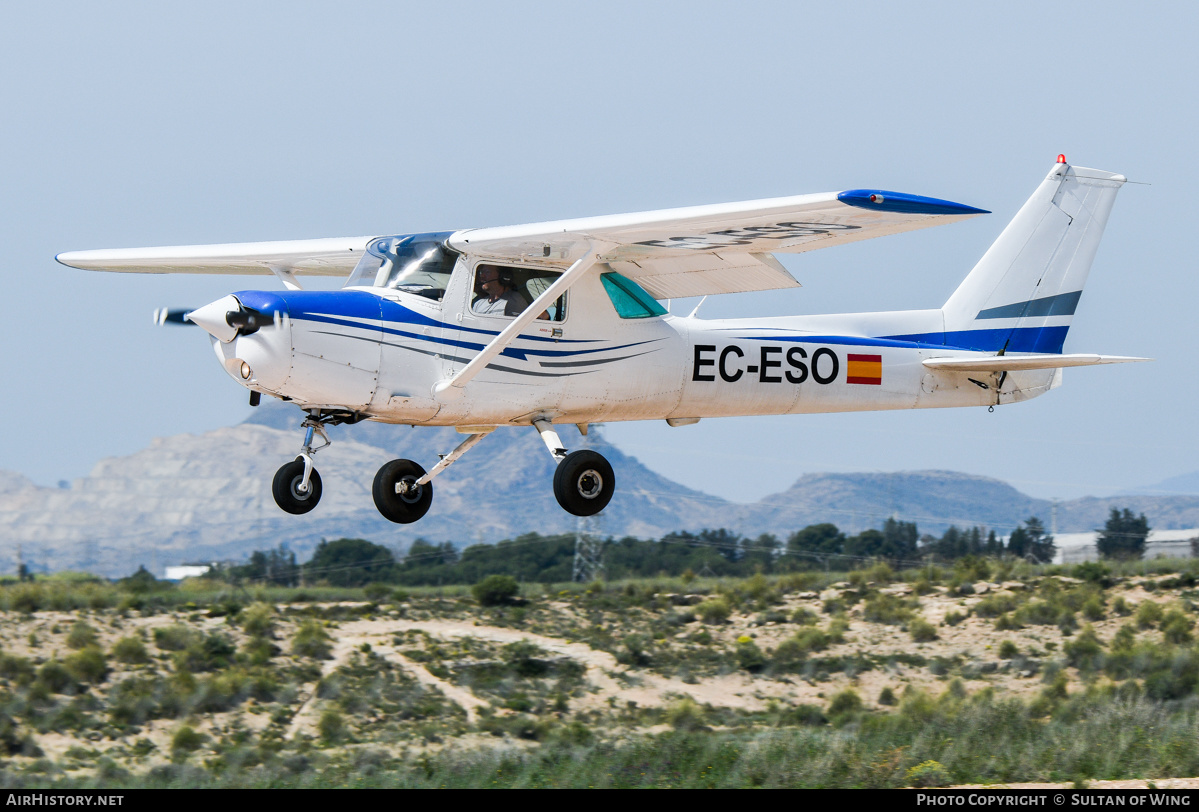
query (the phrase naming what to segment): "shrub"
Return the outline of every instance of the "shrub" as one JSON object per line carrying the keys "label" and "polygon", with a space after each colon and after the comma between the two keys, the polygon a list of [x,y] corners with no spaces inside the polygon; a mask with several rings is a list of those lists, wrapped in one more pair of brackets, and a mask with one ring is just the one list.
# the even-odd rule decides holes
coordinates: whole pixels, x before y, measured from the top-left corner
{"label": "shrub", "polygon": [[112,650],[112,655],[117,661],[128,664],[143,664],[149,662],[149,655],[143,641],[137,637],[128,636],[122,638],[115,643]]}
{"label": "shrub", "polygon": [[790,618],[790,622],[802,625],[815,625],[818,621],[818,615],[807,608],[799,607],[795,611]]}
{"label": "shrub", "polygon": [[727,600],[721,597],[707,599],[696,606],[696,614],[707,624],[717,624],[725,622],[731,614],[731,609]]}
{"label": "shrub", "polygon": [[1161,618],[1160,628],[1166,641],[1175,644],[1189,643],[1192,637],[1191,632],[1194,624],[1179,608],[1172,608]]}
{"label": "shrub", "polygon": [[322,739],[327,742],[336,742],[342,740],[346,733],[346,725],[343,716],[335,710],[327,710],[322,715],[318,723],[318,731]]}
{"label": "shrub", "polygon": [[508,604],[518,593],[519,587],[515,578],[509,575],[501,575],[495,574],[486,577],[472,587],[472,593],[476,601],[483,606],[500,606]]}
{"label": "shrub", "polygon": [[69,648],[77,650],[96,645],[98,641],[98,635],[96,629],[89,624],[82,620],[78,620],[72,627],[67,637],[66,643]]}
{"label": "shrub", "polygon": [[936,629],[933,625],[921,618],[914,618],[908,625],[908,631],[912,638],[916,642],[930,642],[936,640],[938,637]]}
{"label": "shrub", "polygon": [[809,704],[801,704],[784,710],[780,715],[779,724],[786,725],[821,726],[828,724],[828,719],[822,709],[817,706]]}
{"label": "shrub", "polygon": [[622,640],[622,650],[616,654],[617,661],[632,666],[643,666],[649,664],[651,658],[647,650],[651,642],[643,634],[628,634]]}
{"label": "shrub", "polygon": [[106,658],[98,646],[89,646],[65,658],[63,665],[74,680],[83,683],[101,683],[107,675],[108,669]]}
{"label": "shrub", "polygon": [[1005,640],[1000,643],[998,654],[999,657],[1005,659],[1011,659],[1019,655],[1019,647],[1012,640]]}
{"label": "shrub", "polygon": [[153,633],[154,642],[157,647],[165,651],[181,651],[200,639],[201,634],[196,630],[181,624],[173,624],[173,625],[155,629]]}
{"label": "shrub", "polygon": [[998,617],[995,622],[994,627],[997,631],[1012,631],[1022,628],[1021,624],[1013,613],[1006,613]]}
{"label": "shrub", "polygon": [[1105,614],[1103,602],[1100,596],[1096,595],[1092,595],[1082,606],[1083,617],[1090,621],[1097,621],[1102,620]]}
{"label": "shrub", "polygon": [[907,786],[916,788],[939,787],[945,787],[952,783],[952,779],[945,767],[935,760],[928,760],[909,769],[905,775],[905,782]]}
{"label": "shrub", "polygon": [[739,666],[747,671],[754,672],[761,670],[767,662],[765,655],[753,640],[745,635],[737,639],[735,651]]}
{"label": "shrub", "polygon": [[867,600],[863,607],[863,616],[868,622],[901,625],[909,620],[912,616],[913,612],[910,604],[896,596],[882,593],[878,593]]}
{"label": "shrub", "polygon": [[1092,626],[1088,624],[1075,639],[1064,644],[1063,648],[1069,664],[1082,670],[1097,670],[1102,664],[1103,647]]}
{"label": "shrub", "polygon": [[689,697],[684,698],[670,705],[666,711],[666,722],[677,730],[686,731],[696,731],[708,729],[705,723],[705,710]]}
{"label": "shrub", "polygon": [[53,693],[62,693],[74,685],[74,680],[62,662],[52,659],[42,665],[37,672],[37,682]]}
{"label": "shrub", "polygon": [[206,735],[197,731],[189,725],[183,725],[176,732],[172,738],[171,749],[177,753],[188,753],[199,749],[207,738]]}
{"label": "shrub", "polygon": [[965,620],[967,616],[964,614],[955,610],[952,610],[946,614],[943,621],[944,625],[955,626],[959,624]]}
{"label": "shrub", "polygon": [[258,602],[246,609],[242,618],[242,626],[246,633],[254,637],[270,638],[273,634],[274,628],[274,607],[268,603]]}
{"label": "shrub", "polygon": [[1112,611],[1119,616],[1129,616],[1133,611],[1131,606],[1123,596],[1117,596],[1112,603]]}
{"label": "shrub", "polygon": [[0,677],[12,680],[19,685],[26,685],[33,681],[34,675],[34,666],[30,660],[22,657],[6,654],[0,654]]}
{"label": "shrub", "polygon": [[331,655],[331,638],[319,622],[313,619],[309,619],[303,623],[297,631],[293,639],[292,648],[293,653],[298,656],[316,659],[329,659]]}
{"label": "shrub", "polygon": [[893,706],[897,704],[898,700],[892,688],[888,686],[883,688],[879,695],[878,702],[879,705],[888,706]]}
{"label": "shrub", "polygon": [[848,688],[836,694],[831,700],[828,709],[828,715],[835,725],[839,726],[852,719],[862,712],[864,705],[860,695],[852,689]]}
{"label": "shrub", "polygon": [[773,661],[777,667],[786,669],[796,665],[804,660],[809,652],[817,650],[822,650],[828,646],[828,637],[826,633],[816,628],[805,628],[793,636],[782,641],[776,648],[773,655]]}
{"label": "shrub", "polygon": [[1020,608],[1016,614],[1018,619],[1023,623],[1035,625],[1055,625],[1059,624],[1063,612],[1069,612],[1068,608],[1058,600],[1056,594],[1052,600],[1036,600],[1030,601]]}
{"label": "shrub", "polygon": [[391,596],[393,592],[393,587],[383,583],[375,582],[365,586],[363,591],[366,598],[371,601],[376,602],[380,602]]}
{"label": "shrub", "polygon": [[1019,604],[1019,600],[1015,595],[1008,593],[997,593],[983,597],[973,608],[973,613],[979,617],[998,617],[1015,610]]}
{"label": "shrub", "polygon": [[1135,615],[1135,620],[1139,628],[1146,629],[1151,628],[1158,624],[1162,619],[1164,614],[1160,604],[1152,600],[1144,600],[1137,608]]}
{"label": "shrub", "polygon": [[176,667],[194,672],[214,670],[227,667],[232,661],[236,653],[236,649],[230,639],[224,635],[215,632],[195,640],[175,656]]}

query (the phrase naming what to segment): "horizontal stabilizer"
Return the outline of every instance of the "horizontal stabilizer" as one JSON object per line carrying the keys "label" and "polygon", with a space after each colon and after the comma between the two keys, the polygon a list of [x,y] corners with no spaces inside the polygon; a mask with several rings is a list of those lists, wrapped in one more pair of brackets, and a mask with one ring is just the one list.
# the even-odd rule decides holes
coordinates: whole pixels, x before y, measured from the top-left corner
{"label": "horizontal stabilizer", "polygon": [[1153,359],[1138,357],[1112,356],[1091,354],[1037,354],[1033,355],[1012,355],[966,358],[931,358],[923,361],[923,365],[930,368],[966,372],[993,372],[1063,368],[1068,367],[1148,361]]}

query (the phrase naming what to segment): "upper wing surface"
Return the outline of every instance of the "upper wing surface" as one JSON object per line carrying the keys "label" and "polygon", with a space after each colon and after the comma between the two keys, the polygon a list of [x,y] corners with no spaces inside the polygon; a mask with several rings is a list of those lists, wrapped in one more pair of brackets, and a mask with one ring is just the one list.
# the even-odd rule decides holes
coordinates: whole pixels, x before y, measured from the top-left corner
{"label": "upper wing surface", "polygon": [[987,212],[980,209],[942,200],[886,191],[856,190],[828,193],[462,231],[451,236],[450,245],[457,250],[500,259],[537,259],[569,263],[585,253],[590,245],[604,245],[603,260],[638,283],[657,298],[666,298],[794,287],[799,283],[770,255],[779,252],[796,253],[949,223]]}
{"label": "upper wing surface", "polygon": [[56,258],[60,263],[81,269],[136,273],[273,274],[272,268],[282,272],[322,276],[346,276],[352,271],[372,237],[356,237],[267,242],[78,251],[59,254]]}

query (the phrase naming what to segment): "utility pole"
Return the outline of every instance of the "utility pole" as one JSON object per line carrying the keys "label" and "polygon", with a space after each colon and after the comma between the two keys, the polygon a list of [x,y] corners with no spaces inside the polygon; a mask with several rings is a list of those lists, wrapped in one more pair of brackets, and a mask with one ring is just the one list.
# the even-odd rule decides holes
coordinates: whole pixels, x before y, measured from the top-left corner
{"label": "utility pole", "polygon": [[[601,579],[603,574],[603,545],[600,516],[594,515],[576,517],[575,547],[572,571],[572,582],[587,583]],[[578,427],[583,438],[582,444],[583,448],[590,448],[588,427],[585,423]]]}

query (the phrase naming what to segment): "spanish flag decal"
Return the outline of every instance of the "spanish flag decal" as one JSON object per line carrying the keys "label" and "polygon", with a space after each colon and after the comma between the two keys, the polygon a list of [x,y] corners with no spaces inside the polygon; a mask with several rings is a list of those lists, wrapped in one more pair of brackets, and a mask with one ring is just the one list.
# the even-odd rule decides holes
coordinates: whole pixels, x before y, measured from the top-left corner
{"label": "spanish flag decal", "polygon": [[882,364],[881,355],[848,354],[847,363],[847,383],[854,384],[881,385]]}

